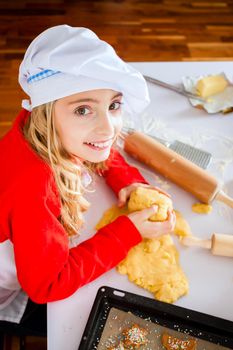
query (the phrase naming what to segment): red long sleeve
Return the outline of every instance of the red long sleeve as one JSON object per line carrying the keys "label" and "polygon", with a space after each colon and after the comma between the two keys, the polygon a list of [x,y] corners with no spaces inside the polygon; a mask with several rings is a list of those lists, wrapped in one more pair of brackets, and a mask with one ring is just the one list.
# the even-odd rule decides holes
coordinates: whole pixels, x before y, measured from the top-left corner
{"label": "red long sleeve", "polygon": [[129,165],[124,159],[118,151],[114,149],[112,149],[111,155],[110,159],[108,163],[109,169],[103,173],[103,175],[106,179],[106,183],[111,187],[116,194],[123,188],[133,183],[139,182],[140,183],[148,183],[145,179],[140,173],[137,168],[134,167]]}
{"label": "red long sleeve", "polygon": [[[131,221],[125,216],[120,217],[112,223],[99,230],[93,237],[83,242],[74,248],[69,249],[68,236],[58,219],[60,212],[60,201],[51,169],[34,153],[24,139],[19,126],[29,113],[23,110],[18,117],[13,128],[0,142],[0,161],[4,166],[0,173],[0,242],[9,239],[13,242],[17,275],[21,286],[33,301],[40,303],[58,300],[68,297],[80,287],[96,278],[119,263],[127,254],[130,248],[141,241],[141,236]],[[118,190],[109,179],[115,177],[118,182],[117,166],[111,171],[111,165],[106,176],[107,181],[116,192]],[[122,186],[136,178],[134,170],[130,180],[130,169],[128,169],[127,182],[121,181]],[[126,168],[126,163],[122,162]]]}
{"label": "red long sleeve", "polygon": [[[28,182],[27,189],[21,188],[14,202],[12,214],[12,240],[14,244],[15,259],[19,281],[22,287],[35,302],[42,303],[62,299],[70,295],[83,285],[91,281],[118,264],[126,255],[129,249],[134,245],[141,241],[141,237],[135,227],[126,216],[119,217],[117,220],[98,231],[92,238],[69,250],[67,234],[62,226],[59,222],[56,216],[58,212],[55,203],[51,199],[49,188],[52,190],[52,185],[48,181],[48,177],[43,170],[39,174],[37,171],[37,181],[35,187],[34,180]],[[109,247],[114,247],[114,249],[109,249]]]}

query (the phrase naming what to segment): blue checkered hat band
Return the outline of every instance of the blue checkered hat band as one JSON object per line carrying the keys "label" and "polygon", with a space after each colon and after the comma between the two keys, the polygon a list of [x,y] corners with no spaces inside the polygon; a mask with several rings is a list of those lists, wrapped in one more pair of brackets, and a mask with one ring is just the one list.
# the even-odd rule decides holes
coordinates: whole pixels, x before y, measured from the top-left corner
{"label": "blue checkered hat band", "polygon": [[38,81],[51,76],[55,74],[56,74],[60,73],[60,71],[56,71],[48,69],[42,71],[41,72],[31,76],[27,79],[27,82],[30,84],[36,81]]}

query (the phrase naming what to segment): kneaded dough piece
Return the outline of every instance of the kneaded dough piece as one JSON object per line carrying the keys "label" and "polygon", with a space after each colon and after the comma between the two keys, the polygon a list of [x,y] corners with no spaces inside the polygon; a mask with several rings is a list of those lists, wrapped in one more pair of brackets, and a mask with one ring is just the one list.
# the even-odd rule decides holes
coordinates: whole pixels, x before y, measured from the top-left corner
{"label": "kneaded dough piece", "polygon": [[128,208],[130,212],[132,212],[150,207],[154,204],[158,204],[158,212],[154,215],[150,217],[151,222],[152,221],[165,221],[167,218],[167,213],[168,209],[172,209],[173,208],[171,199],[165,195],[155,190],[141,187],[139,187],[131,193],[130,198],[128,202]]}
{"label": "kneaded dough piece", "polygon": [[[170,235],[165,235],[157,239],[145,239],[130,250],[127,256],[117,267],[117,271],[122,274],[127,274],[130,281],[134,282],[137,285],[153,293],[156,299],[170,303],[174,302],[180,297],[188,293],[189,288],[187,279],[179,264],[179,254]],[[97,230],[116,219],[120,215],[127,215],[129,212],[126,206],[123,208],[119,208],[115,205],[103,213],[104,215],[96,226]]]}
{"label": "kneaded dough piece", "polygon": [[175,226],[174,231],[175,234],[180,237],[184,237],[192,235],[192,232],[190,227],[188,223],[184,218],[180,212],[176,210],[175,209],[176,218],[176,222]]}
{"label": "kneaded dough piece", "polygon": [[212,206],[208,204],[200,203],[196,203],[192,205],[192,211],[196,213],[203,214],[207,214],[211,212],[212,210]]}

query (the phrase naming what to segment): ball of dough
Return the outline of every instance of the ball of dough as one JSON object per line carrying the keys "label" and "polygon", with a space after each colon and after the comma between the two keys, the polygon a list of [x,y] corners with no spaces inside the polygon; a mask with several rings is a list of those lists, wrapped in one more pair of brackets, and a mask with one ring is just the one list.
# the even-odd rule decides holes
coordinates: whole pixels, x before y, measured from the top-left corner
{"label": "ball of dough", "polygon": [[150,217],[151,222],[152,221],[165,221],[167,218],[167,213],[168,209],[173,209],[172,202],[170,198],[163,194],[153,189],[141,187],[139,187],[131,193],[130,198],[128,202],[128,208],[130,212],[132,212],[150,207],[154,204],[158,205],[158,209],[157,213]]}

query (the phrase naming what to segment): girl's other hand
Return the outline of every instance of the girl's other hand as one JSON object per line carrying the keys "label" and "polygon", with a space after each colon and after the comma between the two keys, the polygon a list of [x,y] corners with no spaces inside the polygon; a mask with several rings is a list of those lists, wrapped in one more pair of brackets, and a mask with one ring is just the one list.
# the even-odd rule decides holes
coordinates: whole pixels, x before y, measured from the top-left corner
{"label": "girl's other hand", "polygon": [[157,238],[164,234],[166,234],[171,233],[174,229],[176,221],[176,217],[174,211],[169,209],[168,213],[168,217],[166,221],[161,222],[157,222],[149,221],[148,219],[158,211],[158,207],[157,205],[153,205],[152,207],[144,209],[144,210],[134,212],[128,215],[129,219],[131,220],[138,230],[143,238]]}
{"label": "girl's other hand", "polygon": [[118,194],[118,205],[119,207],[123,207],[126,203],[132,191],[133,191],[139,187],[143,187],[149,189],[153,189],[159,192],[160,193],[165,195],[170,198],[171,196],[167,193],[159,188],[155,186],[145,184],[141,183],[134,183],[121,189]]}

